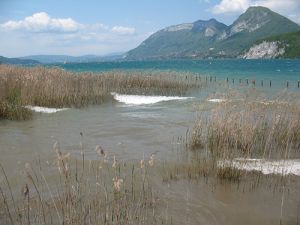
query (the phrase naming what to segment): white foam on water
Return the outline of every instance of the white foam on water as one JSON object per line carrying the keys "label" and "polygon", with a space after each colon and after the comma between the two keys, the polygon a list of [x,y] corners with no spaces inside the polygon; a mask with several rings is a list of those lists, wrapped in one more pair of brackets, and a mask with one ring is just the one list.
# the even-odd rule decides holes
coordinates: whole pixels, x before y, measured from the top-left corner
{"label": "white foam on water", "polygon": [[226,99],[208,99],[207,101],[215,103],[221,103],[227,101]]}
{"label": "white foam on water", "polygon": [[129,105],[146,105],[153,104],[166,101],[183,100],[185,100],[193,98],[194,97],[187,97],[169,96],[152,96],[134,95],[124,95],[116,93],[111,93],[116,101]]}
{"label": "white foam on water", "polygon": [[277,105],[279,105],[277,104],[282,105],[288,105],[290,104],[286,101],[276,101],[273,100],[269,101],[255,101],[258,103],[265,105],[274,105],[272,104]]}
{"label": "white foam on water", "polygon": [[218,164],[219,167],[225,167],[225,168],[229,167],[247,171],[256,171],[261,172],[266,175],[270,174],[289,175],[293,175],[300,176],[300,159],[280,160],[274,160],[256,159],[252,159],[238,158],[230,161],[229,160],[219,161]]}
{"label": "white foam on water", "polygon": [[36,106],[31,106],[29,105],[24,107],[26,108],[36,112],[51,114],[51,113],[55,113],[69,109],[67,108],[51,108]]}

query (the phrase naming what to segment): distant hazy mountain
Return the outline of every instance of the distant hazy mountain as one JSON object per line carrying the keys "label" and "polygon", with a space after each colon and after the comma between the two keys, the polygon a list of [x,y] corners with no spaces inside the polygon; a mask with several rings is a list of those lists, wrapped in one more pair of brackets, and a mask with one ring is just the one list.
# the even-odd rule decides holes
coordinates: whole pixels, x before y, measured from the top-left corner
{"label": "distant hazy mountain", "polygon": [[58,55],[34,55],[30,56],[20,57],[20,59],[25,59],[36,60],[40,62],[45,64],[60,63],[82,63],[93,62],[112,61],[117,60],[122,58],[122,53],[114,53],[116,54],[112,54],[104,56],[90,55],[78,56]]}
{"label": "distant hazy mountain", "polygon": [[1,63],[6,64],[13,64],[28,65],[32,65],[39,64],[39,62],[35,60],[24,59],[14,58],[8,58],[1,56],[0,57],[0,65]]}
{"label": "distant hazy mountain", "polygon": [[248,49],[259,40],[269,37],[290,32],[295,32],[300,30],[300,26],[286,18],[264,7],[250,7],[247,11],[238,18],[232,25],[228,26],[213,19],[206,21],[197,21],[193,23],[189,23],[171,26],[157,32],[144,41],[141,45],[127,53],[125,59],[130,60],[159,59],[170,58],[197,58],[220,57],[225,58],[236,57]]}

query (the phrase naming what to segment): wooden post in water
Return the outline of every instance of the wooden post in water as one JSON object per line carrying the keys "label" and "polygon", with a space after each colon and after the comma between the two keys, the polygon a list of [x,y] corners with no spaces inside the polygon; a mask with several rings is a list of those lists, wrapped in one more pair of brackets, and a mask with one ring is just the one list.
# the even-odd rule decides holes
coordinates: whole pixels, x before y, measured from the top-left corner
{"label": "wooden post in water", "polygon": [[228,76],[227,78],[227,84],[229,81]]}
{"label": "wooden post in water", "polygon": [[256,80],[252,80],[252,83],[255,87],[256,83]]}
{"label": "wooden post in water", "polygon": [[261,86],[263,87],[264,86],[263,79],[261,82]]}
{"label": "wooden post in water", "polygon": [[287,88],[289,88],[289,82],[287,80]]}
{"label": "wooden post in water", "polygon": [[249,84],[249,80],[247,78],[246,80],[247,86]]}
{"label": "wooden post in water", "polygon": [[300,88],[300,81],[298,81],[298,88]]}
{"label": "wooden post in water", "polygon": [[210,82],[212,82],[212,76],[210,76]]}
{"label": "wooden post in water", "polygon": [[235,80],[234,82],[234,77],[232,80],[233,84],[234,84]]}
{"label": "wooden post in water", "polygon": [[216,82],[216,75],[214,81]]}
{"label": "wooden post in water", "polygon": [[270,79],[270,88],[272,85],[272,81]]}

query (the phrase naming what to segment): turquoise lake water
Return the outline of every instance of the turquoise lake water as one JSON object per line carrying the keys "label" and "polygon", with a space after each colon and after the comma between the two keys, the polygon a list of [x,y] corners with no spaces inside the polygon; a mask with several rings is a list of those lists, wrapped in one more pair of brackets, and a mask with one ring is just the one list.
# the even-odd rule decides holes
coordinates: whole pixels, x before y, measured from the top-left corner
{"label": "turquoise lake water", "polygon": [[80,72],[87,71],[96,72],[112,70],[168,70],[189,72],[198,73],[207,76],[215,76],[219,79],[236,79],[263,80],[267,81],[271,80],[276,83],[281,84],[286,84],[286,81],[290,81],[293,85],[296,82],[300,81],[300,60],[253,60],[231,59],[226,60],[181,60],[149,61],[131,61],[88,63],[78,63],[56,64],[65,69]]}

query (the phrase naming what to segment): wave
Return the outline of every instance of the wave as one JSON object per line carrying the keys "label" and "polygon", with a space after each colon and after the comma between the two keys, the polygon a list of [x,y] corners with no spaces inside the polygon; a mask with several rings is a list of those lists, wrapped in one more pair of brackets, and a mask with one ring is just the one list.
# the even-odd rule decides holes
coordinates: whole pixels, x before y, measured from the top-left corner
{"label": "wave", "polygon": [[228,100],[224,99],[208,99],[207,101],[215,103],[220,103],[225,102]]}
{"label": "wave", "polygon": [[300,176],[300,160],[298,159],[282,160],[274,160],[256,159],[252,159],[239,158],[229,161],[230,160],[219,161],[218,164],[219,167],[223,167],[227,168],[229,167],[247,171],[257,171],[262,173],[266,175],[270,174],[289,175],[293,175]]}
{"label": "wave", "polygon": [[29,109],[36,112],[43,113],[52,114],[50,113],[55,113],[69,109],[67,108],[50,108],[37,106],[33,106],[27,105],[29,106],[25,106],[25,108]]}
{"label": "wave", "polygon": [[194,97],[187,97],[169,96],[153,96],[135,95],[124,95],[116,93],[110,93],[113,95],[114,99],[118,101],[119,102],[124,103],[128,105],[144,105],[153,104],[166,101],[183,100],[185,100],[193,98]]}

